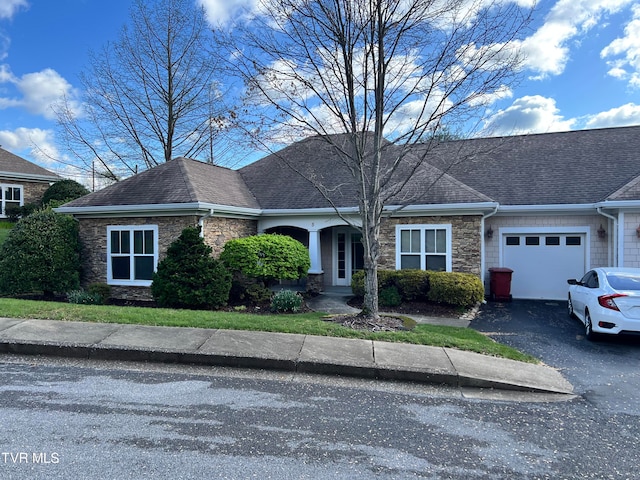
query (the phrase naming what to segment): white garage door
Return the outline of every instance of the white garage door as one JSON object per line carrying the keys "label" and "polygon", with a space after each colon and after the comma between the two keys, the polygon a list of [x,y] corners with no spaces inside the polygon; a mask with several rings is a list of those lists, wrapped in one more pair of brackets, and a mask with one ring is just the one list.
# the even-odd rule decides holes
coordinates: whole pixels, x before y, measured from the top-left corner
{"label": "white garage door", "polygon": [[581,278],[586,270],[586,234],[554,233],[527,233],[525,234],[504,234],[502,240],[503,266],[513,270],[511,288],[512,298],[535,299],[567,299],[567,278]]}

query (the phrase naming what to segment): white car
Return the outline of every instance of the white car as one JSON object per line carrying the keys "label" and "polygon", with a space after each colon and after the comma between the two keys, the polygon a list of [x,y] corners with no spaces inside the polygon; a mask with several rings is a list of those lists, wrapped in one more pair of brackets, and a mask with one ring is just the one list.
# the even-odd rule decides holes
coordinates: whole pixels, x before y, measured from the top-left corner
{"label": "white car", "polygon": [[586,338],[593,341],[595,334],[640,334],[640,268],[594,268],[586,273],[580,280],[572,279],[568,280],[569,285],[568,300],[568,315],[577,317],[584,325]]}

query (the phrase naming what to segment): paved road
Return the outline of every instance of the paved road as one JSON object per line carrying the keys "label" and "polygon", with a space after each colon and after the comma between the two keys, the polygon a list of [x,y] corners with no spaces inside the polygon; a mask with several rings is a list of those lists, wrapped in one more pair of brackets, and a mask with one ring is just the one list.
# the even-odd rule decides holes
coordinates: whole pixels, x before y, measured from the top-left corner
{"label": "paved road", "polygon": [[280,373],[197,367],[125,364],[31,357],[0,356],[0,478],[5,479],[219,479],[410,479],[616,479],[635,478],[640,460],[640,424],[635,416],[594,409],[583,399],[545,403],[463,398],[458,390],[363,380],[302,376]]}
{"label": "paved road", "polygon": [[549,365],[559,368],[567,379],[574,385],[576,393],[581,395],[589,402],[601,409],[640,416],[640,337],[606,338],[596,342],[586,341],[581,321],[568,316],[566,302],[516,300],[510,303],[489,302],[481,308],[480,313],[471,323],[470,327],[489,334],[496,340],[536,356]]}

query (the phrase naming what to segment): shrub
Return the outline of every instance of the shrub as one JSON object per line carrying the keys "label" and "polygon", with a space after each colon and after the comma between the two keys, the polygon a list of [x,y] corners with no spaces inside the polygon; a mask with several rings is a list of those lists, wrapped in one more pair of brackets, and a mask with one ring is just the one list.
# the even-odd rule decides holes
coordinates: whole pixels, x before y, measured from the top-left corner
{"label": "shrub", "polygon": [[25,217],[35,212],[38,208],[38,206],[34,204],[25,204],[24,206],[12,205],[7,206],[5,210],[5,214],[10,222],[16,222],[20,219]]}
{"label": "shrub", "polygon": [[397,287],[393,286],[389,286],[382,289],[379,293],[379,305],[386,307],[396,307],[402,303],[402,298],[399,292]]}
{"label": "shrub", "polygon": [[294,313],[300,311],[303,304],[303,299],[300,293],[289,290],[281,290],[274,295],[272,299],[270,308],[272,312],[285,313]]}
{"label": "shrub", "polygon": [[[381,306],[383,302],[392,301],[393,293],[382,293],[394,287],[401,298],[401,302],[426,300],[458,306],[470,306],[484,299],[484,288],[479,277],[471,274],[452,272],[441,272],[414,270],[379,270],[378,275],[379,301]],[[357,272],[352,277],[351,287],[354,295],[362,297],[364,293],[364,272]],[[389,304],[383,306],[393,306]]]}
{"label": "shrub", "polygon": [[90,193],[88,189],[74,180],[66,179],[53,183],[45,192],[42,199],[42,205],[47,206],[49,205],[58,206]]}
{"label": "shrub", "polygon": [[100,283],[96,282],[89,285],[87,290],[90,294],[97,295],[102,299],[100,303],[104,304],[108,301],[111,296],[111,286],[105,283]]}
{"label": "shrub", "polygon": [[158,264],[157,272],[154,273],[151,290],[154,299],[159,306],[173,308],[214,309],[227,303],[231,286],[231,276],[222,263],[211,256],[212,250],[199,235],[200,229],[195,227],[187,227],[182,232],[179,238],[169,246],[166,257]]}
{"label": "shrub", "polygon": [[67,299],[69,303],[80,304],[103,304],[103,298],[99,294],[93,293],[88,292],[80,289],[81,290],[72,290],[67,293]]}
{"label": "shrub", "polygon": [[457,306],[467,307],[483,300],[484,296],[484,287],[479,277],[471,274],[452,272],[429,272],[430,288],[428,294],[428,299],[435,302],[446,303]]}
{"label": "shrub", "polygon": [[[429,272],[418,270],[378,270],[378,287],[380,291],[389,287],[396,287],[403,301],[415,301],[425,299],[429,288]],[[355,273],[352,277],[351,287],[355,296],[363,297],[365,292],[364,283],[364,272],[360,271]]]}
{"label": "shrub", "polygon": [[268,285],[274,281],[281,279],[297,279],[305,277],[310,267],[310,262],[308,250],[302,243],[286,235],[270,234],[263,234],[254,236],[231,240],[226,243],[220,257],[227,267],[235,274],[241,273],[244,277],[257,279]]}
{"label": "shrub", "polygon": [[66,292],[79,288],[80,266],[78,231],[77,223],[69,216],[58,214],[49,209],[35,212],[17,222],[0,249],[0,293],[11,294],[43,292],[45,296],[52,296],[56,292]]}

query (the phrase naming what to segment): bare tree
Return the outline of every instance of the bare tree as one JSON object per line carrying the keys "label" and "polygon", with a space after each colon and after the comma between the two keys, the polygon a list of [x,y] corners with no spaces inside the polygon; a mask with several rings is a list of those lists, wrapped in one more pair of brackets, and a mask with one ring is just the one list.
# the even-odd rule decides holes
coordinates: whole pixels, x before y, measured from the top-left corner
{"label": "bare tree", "polygon": [[[338,152],[350,175],[345,181],[357,189],[360,223],[355,225],[363,234],[366,293],[363,314],[378,317],[377,265],[380,252],[379,235],[384,206],[391,199],[397,199],[437,142],[444,126],[449,134],[460,131],[482,112],[492,96],[498,96],[516,79],[519,65],[518,39],[530,20],[531,9],[518,6],[527,2],[506,0],[263,0],[252,19],[230,33],[230,46],[234,48],[233,65],[246,81],[248,107],[243,115],[255,114],[252,134],[266,144],[283,143],[311,134],[322,135]],[[297,165],[290,166],[307,178],[331,201],[331,193],[317,178]],[[405,206],[412,200],[407,194],[403,196]],[[420,142],[420,150],[412,148]]]}
{"label": "bare tree", "polygon": [[82,74],[83,94],[81,111],[67,100],[57,109],[59,123],[70,151],[89,169],[96,163],[102,175],[116,180],[120,173],[127,175],[169,160],[175,156],[203,157],[214,163],[214,138],[225,123],[225,111],[221,105],[221,94],[216,78],[216,66],[212,57],[213,33],[208,27],[203,9],[196,7],[193,0],[135,0],[131,8],[129,23],[123,27],[117,40],[107,44],[99,51],[91,53],[89,69]]}

